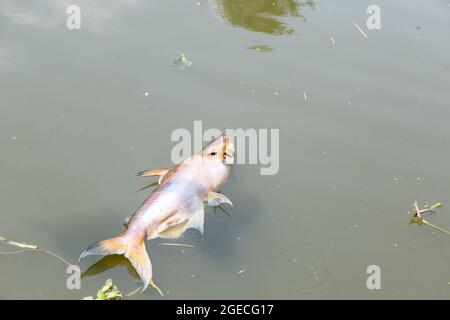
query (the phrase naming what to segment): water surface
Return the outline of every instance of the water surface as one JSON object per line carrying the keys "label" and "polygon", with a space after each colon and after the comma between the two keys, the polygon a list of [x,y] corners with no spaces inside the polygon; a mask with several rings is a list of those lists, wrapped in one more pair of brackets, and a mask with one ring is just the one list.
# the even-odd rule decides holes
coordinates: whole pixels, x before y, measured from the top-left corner
{"label": "water surface", "polygon": [[[449,238],[423,226],[409,226],[407,212],[412,202],[444,202],[444,207],[429,219],[438,225],[450,227],[450,170],[449,82],[450,72],[450,7],[447,1],[378,1],[382,16],[382,30],[369,31],[365,26],[366,10],[372,1],[238,1],[228,0],[194,1],[75,1],[82,8],[82,30],[67,30],[65,8],[74,1],[22,2],[3,0],[0,5],[0,99],[1,197],[0,234],[20,241],[35,242],[74,262],[89,243],[119,234],[123,221],[145,198],[149,191],[135,192],[149,181],[132,175],[139,170],[170,166],[171,134],[176,128],[193,129],[193,120],[202,120],[204,128],[280,128],[280,171],[275,176],[261,176],[258,165],[237,165],[223,192],[232,200],[231,219],[219,212],[207,214],[204,237],[192,230],[176,242],[190,244],[195,248],[168,247],[155,240],[147,245],[153,263],[155,280],[169,298],[285,298],[289,299],[336,298],[449,298],[450,273]],[[25,253],[0,257],[0,297],[34,299],[64,298],[76,299],[93,294],[111,276],[125,293],[138,287],[123,264],[83,279],[81,290],[67,290],[65,268],[58,260],[38,253]],[[367,266],[379,265],[382,273],[382,290],[367,290]],[[170,65],[183,52],[194,62],[191,68],[181,71]],[[150,289],[136,299],[159,299],[157,292]],[[83,270],[99,259],[93,257],[81,262]],[[353,20],[366,30],[367,39],[354,27]],[[12,249],[0,243],[4,252]]]}

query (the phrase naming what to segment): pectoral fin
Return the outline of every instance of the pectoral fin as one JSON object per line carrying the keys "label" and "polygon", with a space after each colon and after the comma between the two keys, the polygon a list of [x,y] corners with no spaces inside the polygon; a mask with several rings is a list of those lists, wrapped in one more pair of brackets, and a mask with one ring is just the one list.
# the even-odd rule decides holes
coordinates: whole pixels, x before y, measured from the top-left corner
{"label": "pectoral fin", "polygon": [[162,178],[172,169],[164,168],[163,168],[161,169],[147,170],[136,173],[136,176],[146,177],[151,176],[160,176],[158,183],[159,184],[161,184]]}
{"label": "pectoral fin", "polygon": [[220,205],[222,203],[227,203],[233,206],[232,202],[225,196],[222,194],[210,191],[206,196],[204,200],[205,201],[206,201],[209,206],[213,206],[216,207]]}

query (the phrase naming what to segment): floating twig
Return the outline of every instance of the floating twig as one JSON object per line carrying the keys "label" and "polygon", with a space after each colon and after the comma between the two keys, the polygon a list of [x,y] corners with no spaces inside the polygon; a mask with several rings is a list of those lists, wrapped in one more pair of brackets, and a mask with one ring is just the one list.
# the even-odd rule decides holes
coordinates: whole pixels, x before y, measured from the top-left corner
{"label": "floating twig", "polygon": [[423,213],[434,213],[436,209],[441,207],[442,205],[441,203],[437,203],[430,207],[426,205],[424,209],[419,209],[419,207],[417,201],[415,201],[412,206],[411,208],[410,215],[410,224],[414,223],[420,225],[424,224],[432,228],[448,235],[450,235],[450,232],[428,221],[423,218]]}
{"label": "floating twig", "polygon": [[23,248],[23,250],[21,250],[13,252],[0,252],[1,255],[15,254],[32,251],[37,252],[41,252],[52,256],[56,258],[68,266],[69,266],[73,265],[65,259],[63,258],[59,255],[49,250],[45,249],[33,244],[29,244],[21,242],[10,240],[0,235],[0,241],[2,241],[9,245],[21,248]]}
{"label": "floating twig", "polygon": [[157,290],[160,295],[160,296],[164,296],[164,295],[160,288],[155,284],[153,280],[150,280],[150,284],[153,288]]}
{"label": "floating twig", "polygon": [[365,38],[366,38],[367,40],[368,36],[362,29],[354,20],[353,23],[354,25],[357,29],[364,37]]}
{"label": "floating twig", "polygon": [[158,245],[170,246],[187,247],[191,248],[195,248],[195,246],[187,244],[175,243],[171,243],[163,242],[165,243],[161,243]]}

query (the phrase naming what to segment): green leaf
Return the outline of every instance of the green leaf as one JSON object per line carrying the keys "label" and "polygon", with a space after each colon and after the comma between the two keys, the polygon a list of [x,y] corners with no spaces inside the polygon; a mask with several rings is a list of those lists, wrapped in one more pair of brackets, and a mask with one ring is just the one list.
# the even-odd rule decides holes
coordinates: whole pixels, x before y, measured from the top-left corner
{"label": "green leaf", "polygon": [[97,295],[97,300],[106,300],[106,298],[104,292],[102,290],[98,290]]}
{"label": "green leaf", "polygon": [[442,203],[436,203],[430,208],[432,209],[436,209],[442,207]]}

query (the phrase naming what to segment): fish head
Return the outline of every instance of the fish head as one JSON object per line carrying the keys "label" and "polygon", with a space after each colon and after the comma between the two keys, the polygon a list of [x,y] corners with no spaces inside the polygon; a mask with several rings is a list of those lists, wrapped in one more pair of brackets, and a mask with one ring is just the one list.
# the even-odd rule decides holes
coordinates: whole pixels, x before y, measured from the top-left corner
{"label": "fish head", "polygon": [[214,162],[225,165],[230,166],[234,163],[235,150],[234,146],[233,141],[229,136],[225,134],[221,134],[213,140],[206,146],[205,146],[201,152],[202,157]]}
{"label": "fish head", "polygon": [[209,143],[200,153],[201,154],[194,155],[194,159],[197,159],[198,166],[194,166],[198,169],[194,176],[197,177],[204,177],[200,179],[208,191],[213,191],[217,190],[223,186],[229,176],[231,169],[231,167],[234,162],[235,151],[233,141],[229,136],[222,134]]}

